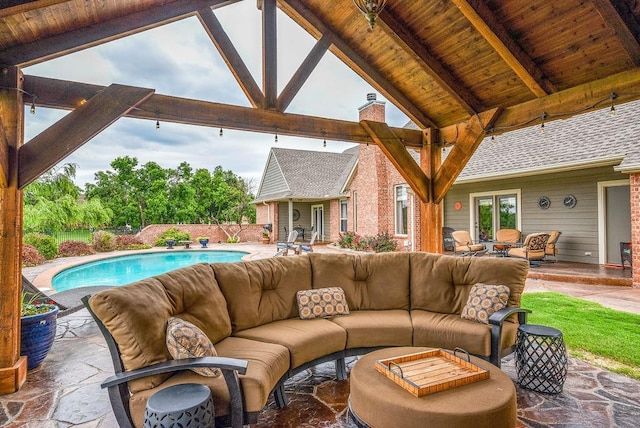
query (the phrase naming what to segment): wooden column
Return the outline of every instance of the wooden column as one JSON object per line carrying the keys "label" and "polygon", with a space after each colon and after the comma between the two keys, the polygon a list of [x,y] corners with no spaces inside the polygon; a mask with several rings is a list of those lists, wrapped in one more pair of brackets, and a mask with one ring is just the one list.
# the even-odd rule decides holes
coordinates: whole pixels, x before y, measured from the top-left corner
{"label": "wooden column", "polygon": [[20,314],[22,223],[22,193],[18,188],[18,148],[23,142],[24,111],[23,104],[22,81],[19,69],[15,67],[0,69],[0,108],[0,395],[16,392],[25,381],[27,370],[25,357],[20,357]]}
{"label": "wooden column", "polygon": [[421,201],[420,208],[421,213],[420,220],[421,237],[420,250],[429,252],[442,253],[442,236],[443,216],[441,203],[434,202],[434,180],[435,174],[441,164],[441,148],[437,145],[439,132],[440,131],[430,128],[425,131],[425,141],[421,150],[421,168],[427,177],[429,185],[430,183],[427,201]]}

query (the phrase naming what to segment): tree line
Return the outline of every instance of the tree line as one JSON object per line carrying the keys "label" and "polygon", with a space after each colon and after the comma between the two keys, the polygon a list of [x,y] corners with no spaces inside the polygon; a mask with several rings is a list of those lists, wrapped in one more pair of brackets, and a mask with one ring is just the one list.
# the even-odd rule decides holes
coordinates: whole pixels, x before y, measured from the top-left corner
{"label": "tree line", "polygon": [[153,161],[140,165],[136,157],[123,156],[111,162],[111,170],[99,171],[95,174],[95,182],[86,185],[84,191],[74,184],[77,165],[67,164],[49,171],[24,189],[24,228],[26,232],[37,232],[79,228],[126,227],[138,228],[153,224],[194,223],[255,223],[255,208],[253,204],[252,183],[219,166],[212,171],[202,168],[194,171],[187,162],[181,162],[177,168],[163,168]]}

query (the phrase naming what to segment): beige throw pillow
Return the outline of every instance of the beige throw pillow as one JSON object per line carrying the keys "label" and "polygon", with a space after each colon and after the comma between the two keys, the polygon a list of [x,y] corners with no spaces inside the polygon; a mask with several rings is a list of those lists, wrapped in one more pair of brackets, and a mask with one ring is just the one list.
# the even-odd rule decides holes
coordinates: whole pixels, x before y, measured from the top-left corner
{"label": "beige throw pillow", "polygon": [[296,293],[296,298],[298,306],[300,318],[303,319],[326,318],[338,315],[349,315],[349,310],[343,288],[337,287],[329,287],[327,288],[301,290]]}
{"label": "beige throw pillow", "polygon": [[[214,346],[207,336],[198,327],[191,323],[176,317],[172,317],[167,320],[166,339],[166,345],[170,353],[174,359],[180,359],[213,356],[218,356]],[[196,368],[191,370],[203,376],[212,377],[218,377],[222,372],[217,368]]]}
{"label": "beige throw pillow", "polygon": [[508,300],[510,295],[510,291],[509,287],[502,285],[490,285],[479,283],[473,286],[471,290],[466,304],[461,313],[461,318],[488,324],[488,320],[491,315],[497,311],[507,306]]}

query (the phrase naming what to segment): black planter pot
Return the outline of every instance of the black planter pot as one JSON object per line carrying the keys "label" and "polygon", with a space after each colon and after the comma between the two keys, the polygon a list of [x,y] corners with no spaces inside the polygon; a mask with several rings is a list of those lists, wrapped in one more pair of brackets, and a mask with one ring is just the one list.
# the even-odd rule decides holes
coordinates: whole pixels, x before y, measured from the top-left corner
{"label": "black planter pot", "polygon": [[52,346],[56,333],[58,307],[51,304],[51,310],[45,313],[22,317],[21,320],[21,343],[20,354],[27,357],[27,369],[30,370],[39,366],[44,360]]}

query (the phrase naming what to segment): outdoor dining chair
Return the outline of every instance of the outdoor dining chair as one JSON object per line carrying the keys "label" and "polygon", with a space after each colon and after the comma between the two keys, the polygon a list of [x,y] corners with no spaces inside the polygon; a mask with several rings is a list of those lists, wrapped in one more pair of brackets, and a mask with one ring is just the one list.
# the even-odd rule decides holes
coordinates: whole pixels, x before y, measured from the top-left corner
{"label": "outdoor dining chair", "polygon": [[549,233],[532,233],[527,235],[523,243],[522,247],[511,248],[507,250],[507,255],[511,257],[518,257],[527,259],[531,265],[535,266],[537,261],[544,261],[546,246],[549,239]]}
{"label": "outdoor dining chair", "polygon": [[513,246],[512,244],[516,244],[520,242],[521,237],[521,233],[519,230],[511,228],[505,228],[497,230],[495,240],[496,242],[493,246],[494,254],[499,255],[506,256],[507,250]]}
{"label": "outdoor dining chair", "polygon": [[468,255],[475,256],[480,255],[486,253],[487,250],[484,244],[478,243],[474,243],[469,232],[465,230],[456,230],[451,233],[453,239],[455,243],[454,251],[454,255],[459,255],[464,256]]}

